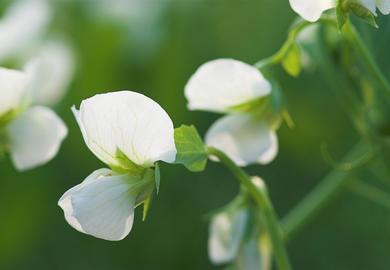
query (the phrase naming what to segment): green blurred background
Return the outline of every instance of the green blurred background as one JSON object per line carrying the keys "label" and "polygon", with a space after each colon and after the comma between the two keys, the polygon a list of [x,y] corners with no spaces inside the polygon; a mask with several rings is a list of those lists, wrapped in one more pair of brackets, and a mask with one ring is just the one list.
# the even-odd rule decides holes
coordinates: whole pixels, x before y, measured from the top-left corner
{"label": "green blurred background", "polygon": [[[69,126],[69,134],[56,158],[47,165],[25,173],[17,172],[7,157],[0,162],[0,269],[12,270],[55,269],[136,269],[223,269],[210,264],[207,255],[208,222],[205,214],[227,203],[237,193],[238,187],[235,179],[219,164],[210,162],[203,173],[189,173],[181,165],[162,166],[161,192],[155,199],[146,222],[141,221],[141,209],[137,209],[133,230],[127,238],[119,242],[108,242],[77,232],[66,223],[57,201],[66,190],[79,183],[94,170],[105,166],[87,149],[70,109],[74,103],[77,107],[83,99],[98,93],[125,89],[138,91],[152,98],[163,106],[172,118],[176,127],[182,124],[195,124],[202,135],[218,115],[210,113],[188,111],[183,93],[185,83],[198,66],[209,60],[226,57],[253,63],[275,52],[285,39],[288,28],[295,16],[286,0],[127,0],[129,9],[118,9],[119,13],[111,12],[104,4],[113,5],[115,1],[52,1],[56,11],[51,31],[68,39],[73,45],[77,58],[76,74],[65,99],[54,108]],[[323,159],[320,150],[321,142],[327,142],[331,153],[337,159],[357,141],[357,134],[329,90],[328,83],[319,72],[305,72],[296,80],[280,70],[277,77],[288,99],[292,116],[296,124],[293,130],[283,125],[279,132],[280,152],[275,161],[267,166],[250,166],[247,171],[265,178],[279,216],[286,214],[331,168]],[[390,269],[390,216],[388,210],[361,199],[350,193],[345,193],[315,219],[288,247],[294,269],[305,270]],[[389,16],[378,19],[380,30],[362,24],[363,36],[372,47],[380,64],[389,76],[389,53],[390,29]],[[2,0],[1,11],[10,2]]]}

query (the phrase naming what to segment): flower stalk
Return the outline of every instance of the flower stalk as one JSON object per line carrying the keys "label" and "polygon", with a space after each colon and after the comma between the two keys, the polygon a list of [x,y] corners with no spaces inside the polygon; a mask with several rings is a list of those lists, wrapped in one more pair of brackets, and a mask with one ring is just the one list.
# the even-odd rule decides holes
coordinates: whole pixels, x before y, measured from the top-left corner
{"label": "flower stalk", "polygon": [[[235,164],[225,153],[213,147],[207,147],[208,154],[216,157],[225,165],[247,190],[250,195],[251,195],[258,205],[271,240],[276,262],[280,270],[291,270],[292,268],[290,264],[286,249],[284,243],[280,226],[273,207],[268,195],[265,184],[259,178],[255,178],[255,181],[242,169]],[[257,181],[258,184],[254,183]]]}

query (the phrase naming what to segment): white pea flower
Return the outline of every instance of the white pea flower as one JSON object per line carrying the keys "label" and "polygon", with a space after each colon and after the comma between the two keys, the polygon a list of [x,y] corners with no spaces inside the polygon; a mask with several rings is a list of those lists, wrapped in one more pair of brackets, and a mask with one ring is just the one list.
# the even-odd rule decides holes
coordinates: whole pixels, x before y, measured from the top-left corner
{"label": "white pea flower", "polygon": [[121,91],[105,94],[100,94],[85,100],[81,102],[80,110],[72,109],[81,130],[85,143],[95,156],[112,168],[110,169],[100,169],[94,172],[81,183],[67,191],[60,199],[58,203],[63,210],[67,222],[73,227],[81,232],[107,240],[115,241],[123,239],[131,231],[134,215],[134,208],[146,200],[152,193],[155,181],[154,162],[161,161],[171,163],[175,161],[176,151],[174,139],[174,129],[172,121],[166,112],[153,100],[141,94],[130,91]]}
{"label": "white pea flower", "polygon": [[233,210],[220,213],[213,217],[210,224],[209,231],[208,249],[210,260],[215,264],[222,264],[231,262],[236,256],[239,249],[245,233],[248,220],[248,211],[243,207],[240,209],[233,209]]}
{"label": "white pea flower", "polygon": [[[324,11],[329,10],[327,9],[335,8],[339,2],[336,0],[289,0],[291,6],[293,10],[297,13],[304,19],[308,21],[314,22],[318,20]],[[348,5],[349,4],[357,4],[362,6],[368,9],[375,16],[377,7],[382,13],[386,15],[390,13],[390,0],[356,0],[354,1],[349,1]],[[339,0],[341,5],[344,0]]]}
{"label": "white pea flower", "polygon": [[44,43],[40,47],[39,51],[35,53],[32,62],[35,63],[31,65],[35,76],[35,84],[34,88],[37,90],[33,93],[32,99],[34,104],[53,105],[59,102],[63,97],[70,83],[74,73],[74,65],[75,67],[73,51],[64,43],[59,41],[52,40]]}
{"label": "white pea flower", "polygon": [[51,10],[46,0],[16,0],[6,11],[2,18],[0,20],[0,61],[12,55],[17,55],[29,48],[39,41],[45,32],[51,18]]}
{"label": "white pea flower", "polygon": [[20,170],[24,170],[32,168],[45,163],[52,159],[58,151],[61,143],[67,134],[67,128],[63,122],[51,109],[41,106],[35,106],[29,107],[30,102],[29,97],[34,79],[32,74],[26,71],[20,71],[3,68],[0,68],[0,139],[0,143],[6,144],[6,149],[10,152],[11,158],[16,168]]}
{"label": "white pea flower", "polygon": [[273,116],[269,109],[270,105],[268,100],[271,92],[271,85],[263,76],[259,70],[245,63],[231,59],[220,59],[204,63],[190,79],[185,88],[185,95],[188,101],[188,107],[192,110],[205,110],[228,114],[215,122],[208,131],[205,137],[206,144],[217,148],[223,151],[239,165],[244,166],[253,163],[267,164],[273,160],[277,153],[278,149],[278,143],[275,131],[276,128],[272,120]]}

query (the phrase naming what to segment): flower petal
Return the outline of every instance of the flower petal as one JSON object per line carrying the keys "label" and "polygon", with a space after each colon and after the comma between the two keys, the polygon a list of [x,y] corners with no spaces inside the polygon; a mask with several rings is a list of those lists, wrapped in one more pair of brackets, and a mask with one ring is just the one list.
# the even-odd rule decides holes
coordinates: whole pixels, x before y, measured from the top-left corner
{"label": "flower petal", "polygon": [[381,12],[382,14],[386,15],[390,13],[390,0],[377,0],[376,3],[376,4],[378,8]]}
{"label": "flower petal", "polygon": [[67,129],[63,121],[50,109],[45,107],[37,106],[24,111],[9,123],[8,128],[8,133],[10,138],[11,148],[11,157],[16,168],[20,170],[25,170],[46,163],[56,155],[60,147],[61,143],[67,134]]}
{"label": "flower petal", "polygon": [[290,4],[293,10],[301,16],[305,20],[313,22],[318,20],[323,12],[328,9],[333,8],[337,5],[336,4],[334,0],[290,0]]}
{"label": "flower petal", "polygon": [[5,113],[14,109],[16,109],[20,106],[28,84],[30,80],[29,75],[25,72],[3,68],[0,67],[0,86],[1,84],[0,91],[0,116]]}
{"label": "flower petal", "polygon": [[176,154],[174,138],[174,129],[172,121],[166,112],[155,102],[151,99],[139,93],[128,91],[120,91],[111,93],[97,95],[83,101],[79,111],[73,109],[76,118],[78,122],[85,141],[90,150],[100,159],[107,164],[115,166],[121,166],[117,159],[117,153],[118,149],[125,154],[128,159],[137,164],[144,167],[151,167],[155,161],[160,160],[167,162],[174,162]]}
{"label": "flower petal", "polygon": [[80,184],[67,191],[59,200],[58,205],[63,209],[65,218],[70,225],[79,231],[93,236],[99,238],[112,241],[117,241],[122,239],[128,235],[132,228],[134,216],[134,207],[138,202],[140,194],[149,193],[153,191],[153,178],[147,179],[144,183],[141,179],[134,178],[130,175],[120,175],[108,169],[98,169],[89,176]]}
{"label": "flower petal", "polygon": [[0,22],[0,62],[5,58],[15,55],[21,51],[32,47],[33,43],[36,42],[45,30],[51,17],[51,12],[49,7],[47,1],[37,0],[24,0],[20,1],[13,1],[15,2],[7,11],[5,15]]}
{"label": "flower petal", "polygon": [[206,144],[217,148],[223,151],[234,161],[240,166],[245,166],[252,163],[266,164],[272,161],[275,157],[278,150],[278,146],[276,133],[270,130],[265,122],[257,122],[251,115],[243,113],[238,113],[223,117],[215,122],[208,131],[206,135]]}
{"label": "flower petal", "polygon": [[248,215],[247,211],[242,209],[227,212],[223,212],[215,216],[212,220],[210,224],[210,233],[208,245],[209,256],[211,261],[215,264],[220,264],[227,263],[233,260],[236,254],[239,249],[245,230],[247,223]]}
{"label": "flower petal", "polygon": [[35,76],[35,84],[33,87],[33,102],[36,104],[47,105],[51,105],[55,104],[63,97],[72,77],[74,69],[74,58],[70,49],[64,44],[57,41],[51,41],[42,46],[39,53],[34,58],[37,62],[32,71]]}
{"label": "flower petal", "polygon": [[192,76],[185,87],[185,95],[189,103],[188,106],[190,110],[207,110],[219,112],[227,112],[230,108],[269,94],[271,90],[271,85],[256,68],[245,63],[231,59],[220,59],[208,62],[199,67],[197,71]]}

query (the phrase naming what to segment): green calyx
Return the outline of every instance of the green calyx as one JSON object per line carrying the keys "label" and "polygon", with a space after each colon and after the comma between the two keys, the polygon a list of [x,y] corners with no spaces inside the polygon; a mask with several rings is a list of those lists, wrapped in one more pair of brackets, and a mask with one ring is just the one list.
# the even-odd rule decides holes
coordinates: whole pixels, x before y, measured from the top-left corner
{"label": "green calyx", "polygon": [[339,0],[338,4],[336,7],[336,12],[338,23],[338,25],[340,30],[343,26],[348,20],[349,11],[350,12],[351,12],[358,17],[362,19],[363,19],[376,28],[378,28],[378,25],[376,23],[375,18],[371,11],[368,9],[358,1],[356,0]]}

